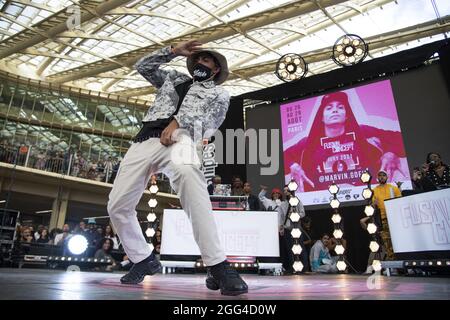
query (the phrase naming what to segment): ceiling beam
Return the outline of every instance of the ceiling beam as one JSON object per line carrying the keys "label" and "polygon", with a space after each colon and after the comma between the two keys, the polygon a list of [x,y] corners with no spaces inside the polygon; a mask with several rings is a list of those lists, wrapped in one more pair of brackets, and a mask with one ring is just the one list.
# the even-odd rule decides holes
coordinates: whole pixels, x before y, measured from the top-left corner
{"label": "ceiling beam", "polygon": [[[67,22],[72,14],[64,8],[37,23],[30,28],[24,30],[0,42],[0,59],[4,58],[40,43],[48,39],[52,39],[61,33],[69,30]],[[105,1],[83,0],[78,4],[95,11],[97,15],[95,15],[83,9],[79,10],[81,11],[80,23],[84,23],[98,17],[103,15],[109,11],[114,9],[131,1],[132,0],[111,0]]]}
{"label": "ceiling beam", "polygon": [[[348,10],[334,16],[333,19],[338,22],[341,22],[359,15],[370,10],[377,8],[380,6],[395,1],[393,0],[374,0],[363,5],[358,8],[362,11],[357,11],[350,7],[348,7]],[[300,40],[307,35],[300,34],[296,32],[294,34],[287,37],[273,44],[272,47],[276,49],[283,47],[289,44]],[[333,25],[334,23],[331,19],[326,19],[322,21],[311,26],[304,31],[309,35],[311,35],[317,32],[327,28]],[[253,59],[253,56],[248,56],[233,63],[230,67],[232,69],[236,67],[239,67],[247,63]],[[263,50],[257,53],[261,54],[259,55],[264,55],[270,52],[267,50]]]}
{"label": "ceiling beam", "polygon": [[[284,5],[228,22],[197,30],[164,41],[165,45],[176,43],[192,39],[197,39],[202,42],[206,43],[235,35],[241,33],[245,33],[253,29],[304,14],[318,10],[316,4],[309,1],[302,1],[291,2]],[[118,68],[118,65],[103,58],[102,60],[87,64],[48,76],[47,79],[58,83],[62,83],[87,77],[94,76],[100,73],[110,71]],[[153,44],[148,46],[118,55],[112,58],[119,61],[126,65],[132,66],[139,58],[148,53],[161,48],[161,45]],[[346,1],[344,0],[322,0],[321,5],[325,7]]]}
{"label": "ceiling beam", "polygon": [[[251,0],[237,0],[228,5],[219,9],[216,13],[217,16],[221,17],[238,8],[244,4],[250,1]],[[108,90],[122,80],[119,79],[112,79],[112,80],[108,82],[101,87],[102,91],[110,91]],[[217,20],[213,17],[209,16],[207,18],[199,22],[200,27],[204,27],[210,23]],[[133,75],[136,71],[131,71],[127,70],[126,72],[123,72],[118,75],[120,76],[129,76]],[[153,8],[153,10],[159,6],[163,4],[165,4],[165,2],[160,2],[157,6]],[[192,32],[197,28],[192,28],[192,29],[187,32]]]}
{"label": "ceiling beam", "polygon": [[[370,37],[365,39],[369,46],[369,50],[376,50],[402,44],[423,38],[436,35],[450,31],[450,15],[442,18],[445,24],[441,25],[435,20],[434,20],[410,27],[396,30],[386,33]],[[277,59],[232,70],[228,80],[234,80],[240,78],[251,78],[269,72],[274,72]],[[312,63],[329,60],[331,59],[332,46],[301,54],[307,63]],[[155,93],[155,89],[151,85],[132,89],[122,90],[111,93],[124,97],[133,97]]]}
{"label": "ceiling beam", "polygon": [[[411,27],[404,28],[364,39],[369,46],[369,51],[396,45],[400,45],[412,41],[431,36],[436,35],[450,31],[450,15],[443,18],[446,22],[442,25],[438,24],[435,20]],[[240,69],[234,70],[228,79],[232,80],[242,76],[251,78],[252,77],[269,72],[274,72],[277,60],[270,61],[255,65],[251,65]],[[307,63],[314,63],[331,59],[332,46],[301,55]]]}

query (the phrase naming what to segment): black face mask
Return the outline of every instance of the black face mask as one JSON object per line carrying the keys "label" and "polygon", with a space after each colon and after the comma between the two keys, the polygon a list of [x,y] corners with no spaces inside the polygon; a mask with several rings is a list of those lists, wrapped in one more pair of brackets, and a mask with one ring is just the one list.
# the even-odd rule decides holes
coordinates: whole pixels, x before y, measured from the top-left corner
{"label": "black face mask", "polygon": [[208,79],[211,78],[212,74],[212,70],[206,66],[202,65],[204,64],[196,63],[198,64],[194,65],[193,73],[193,77],[195,81],[203,81]]}

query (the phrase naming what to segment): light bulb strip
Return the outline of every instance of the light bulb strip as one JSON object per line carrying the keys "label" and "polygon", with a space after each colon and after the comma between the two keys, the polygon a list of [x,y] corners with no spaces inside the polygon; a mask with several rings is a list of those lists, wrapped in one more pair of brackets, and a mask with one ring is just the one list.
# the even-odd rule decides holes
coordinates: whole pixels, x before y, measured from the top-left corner
{"label": "light bulb strip", "polygon": [[[293,237],[293,244],[291,250],[291,251],[294,255],[294,259],[293,268],[295,274],[296,274],[300,273],[303,269],[304,267],[300,260],[300,256],[302,252],[301,248],[300,239],[301,235],[300,233],[300,237],[296,238]],[[297,228],[301,231],[300,224],[301,219],[298,219],[298,221],[293,221],[291,218],[291,214],[294,213],[299,213],[297,207],[298,205],[294,206],[290,205],[290,209],[288,213],[288,217],[293,227],[292,230],[293,230]],[[296,197],[295,192],[298,186],[295,180],[293,179],[292,178],[290,185],[295,182],[295,190],[292,190],[289,188],[292,197]],[[299,248],[300,245],[300,253],[297,253],[293,250]]]}
{"label": "light bulb strip", "polygon": [[[157,186],[157,185],[156,181],[153,181],[149,189],[150,191],[150,201],[155,200],[156,204],[156,205],[151,207],[149,203],[150,210],[149,214],[154,214],[156,215],[155,209],[158,204],[156,198],[157,193],[158,195],[159,189],[160,188],[156,188],[156,193],[153,187],[151,186]],[[146,232],[149,228],[154,230],[152,237],[148,237],[148,245],[152,247],[153,247],[153,238],[156,234],[156,227],[158,224],[158,220],[157,215],[154,221],[147,221],[147,228]]]}
{"label": "light bulb strip", "polygon": [[[371,235],[368,229],[368,233],[370,234],[372,239],[370,243],[375,242],[377,246],[377,250],[376,251],[372,251],[372,250],[369,243],[369,248],[374,254],[374,259],[372,265],[373,268],[376,272],[381,270],[380,259],[381,261],[381,247],[380,242],[378,238],[378,230],[377,230],[372,234]],[[365,172],[368,173],[370,177],[367,182],[367,187],[371,192],[371,197],[365,200],[367,200],[366,206],[370,206],[373,207],[373,191],[371,187],[371,183],[372,177],[368,169],[366,169]],[[371,216],[365,215],[369,217],[367,224],[367,225],[371,224],[371,223],[376,225],[375,222],[375,214],[374,212]],[[379,226],[376,227],[379,228]]]}
{"label": "light bulb strip", "polygon": [[[337,192],[333,192],[332,195],[333,196],[330,200],[330,205],[332,208],[332,213],[331,218],[334,227],[333,236],[333,238],[336,232],[337,234],[337,230],[341,230],[341,235],[338,239],[337,237],[336,239],[337,244],[335,248],[336,251],[336,247],[339,246],[339,248],[343,247],[343,241],[342,243],[343,235],[343,231],[341,227],[343,224],[343,219],[339,212],[338,208],[333,208],[331,204],[332,204],[333,199],[334,200],[338,201],[337,195],[339,191],[339,189],[337,185],[333,182],[332,186],[329,187],[329,190],[337,189]],[[346,265],[344,259],[344,255],[342,254],[346,251],[340,253],[336,252],[338,256],[337,266],[339,272],[344,272],[346,269]],[[333,220],[333,216],[335,215],[339,215],[340,217],[339,222],[334,222]]]}

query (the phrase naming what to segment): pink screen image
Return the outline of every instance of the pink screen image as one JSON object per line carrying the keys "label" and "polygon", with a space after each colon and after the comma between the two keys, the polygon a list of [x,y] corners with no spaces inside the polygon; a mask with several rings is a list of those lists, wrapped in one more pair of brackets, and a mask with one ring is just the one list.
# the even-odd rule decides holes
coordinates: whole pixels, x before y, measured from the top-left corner
{"label": "pink screen image", "polygon": [[340,186],[339,200],[344,201],[362,200],[361,192],[365,185],[360,180],[361,174],[368,168],[373,177],[372,184],[377,184],[376,177],[378,170],[385,170],[388,174],[388,183],[402,182],[402,188],[411,188],[411,183],[404,145],[390,81],[386,80],[323,95],[280,105],[281,116],[285,182],[289,182],[293,177],[299,185],[299,196],[305,205],[325,203],[329,201],[328,187],[334,182]]}

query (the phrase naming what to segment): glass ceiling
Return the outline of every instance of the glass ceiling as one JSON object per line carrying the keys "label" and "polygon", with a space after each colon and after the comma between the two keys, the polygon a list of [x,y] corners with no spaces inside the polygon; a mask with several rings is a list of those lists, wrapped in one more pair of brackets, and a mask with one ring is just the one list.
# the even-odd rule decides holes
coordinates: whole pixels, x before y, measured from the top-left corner
{"label": "glass ceiling", "polygon": [[[357,34],[369,42],[377,41],[378,45],[370,51],[367,60],[444,38],[450,32],[450,0],[366,0],[338,1],[224,0],[220,1],[202,0],[139,0],[131,1],[109,0],[72,1],[58,0],[0,0],[0,65],[2,69],[31,78],[109,93],[126,94],[133,97],[153,101],[153,91],[149,83],[133,70],[133,63],[144,53],[171,43],[171,39],[194,33],[198,36],[201,29],[207,28],[218,31],[218,36],[209,35],[210,39],[204,46],[218,50],[226,54],[232,75],[225,85],[233,96],[278,84],[280,80],[274,75],[275,63],[280,56],[287,53],[296,53],[307,56],[315,51],[331,47],[337,38],[346,33]],[[83,13],[103,12],[97,16],[93,15],[74,29],[59,28],[65,25],[69,14],[77,13],[79,7]],[[308,76],[325,72],[338,68],[330,59],[310,63]],[[186,72],[183,56],[173,60],[167,67]],[[71,101],[60,101],[61,107],[71,108]],[[289,15],[290,8],[297,8],[299,14]],[[58,28],[62,31],[48,37],[50,31]],[[94,62],[100,63],[87,69],[82,66]],[[245,26],[253,23],[258,25],[247,30]],[[131,123],[137,119],[122,115]],[[125,124],[124,120],[116,119],[118,125]],[[260,68],[270,62],[274,67]],[[141,48],[140,54],[128,53]],[[397,30],[396,36],[385,34]]]}

